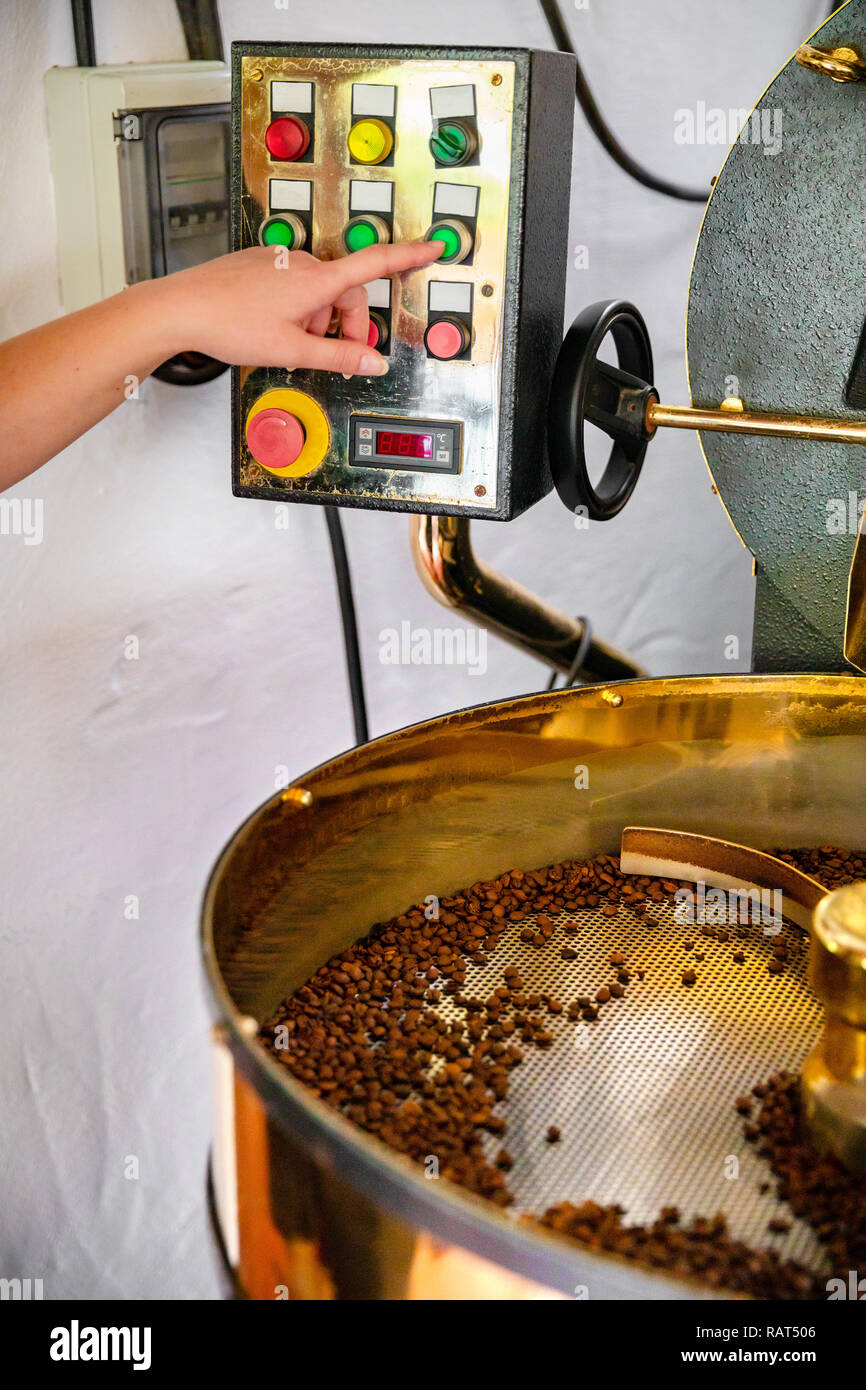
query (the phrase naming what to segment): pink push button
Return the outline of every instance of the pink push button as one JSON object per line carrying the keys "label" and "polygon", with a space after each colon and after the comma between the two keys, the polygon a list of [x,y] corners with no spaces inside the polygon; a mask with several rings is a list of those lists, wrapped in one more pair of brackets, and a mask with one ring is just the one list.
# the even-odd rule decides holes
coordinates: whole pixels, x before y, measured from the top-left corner
{"label": "pink push button", "polygon": [[277,470],[288,468],[297,461],[304,447],[306,436],[300,421],[287,411],[275,407],[259,411],[249,422],[246,431],[247,444],[253,457],[266,469]]}
{"label": "pink push button", "polygon": [[425,340],[429,352],[438,359],[451,360],[458,357],[465,351],[467,344],[467,334],[463,325],[452,319],[441,319],[432,324],[427,330]]}

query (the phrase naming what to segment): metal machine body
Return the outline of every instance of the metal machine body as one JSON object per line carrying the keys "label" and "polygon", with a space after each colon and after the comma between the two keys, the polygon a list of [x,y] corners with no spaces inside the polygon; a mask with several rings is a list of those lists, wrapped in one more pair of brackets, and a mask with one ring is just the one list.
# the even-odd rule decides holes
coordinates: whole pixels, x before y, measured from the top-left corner
{"label": "metal machine body", "polygon": [[[726,161],[709,204],[694,262],[688,313],[688,364],[692,399],[699,408],[717,404],[723,397],[740,396],[752,410],[791,412],[864,423],[863,401],[853,405],[848,388],[864,329],[866,249],[854,230],[853,188],[859,187],[866,90],[861,82],[837,81],[792,59],[768,88],[756,109],[775,122],[781,139],[772,153],[751,138],[752,122]],[[753,660],[755,670],[841,670],[849,573],[866,485],[862,445],[704,433],[702,445],[715,482],[738,534],[755,556],[757,581]],[[832,47],[849,44],[866,54],[866,2],[850,0],[813,36],[813,45]],[[844,506],[845,526],[840,532],[838,519]]]}
{"label": "metal machine body", "polygon": [[[382,378],[344,380],[321,373],[249,366],[233,372],[233,489],[238,496],[507,520],[527,509],[553,486],[544,446],[547,393],[562,333],[569,209],[575,66],[569,55],[526,50],[375,47],[234,43],[233,244],[236,250],[276,236],[323,259],[346,254],[351,226],[361,222],[360,236],[397,240],[421,239],[433,226],[446,224],[462,238],[456,258],[404,277],[393,277],[368,287],[370,305],[390,371]],[[257,460],[248,444],[248,426],[258,410],[283,409],[300,419],[307,441],[295,466],[275,472]],[[456,129],[467,142],[458,164],[442,133]],[[434,355],[429,331],[438,325],[443,339],[447,359]]]}

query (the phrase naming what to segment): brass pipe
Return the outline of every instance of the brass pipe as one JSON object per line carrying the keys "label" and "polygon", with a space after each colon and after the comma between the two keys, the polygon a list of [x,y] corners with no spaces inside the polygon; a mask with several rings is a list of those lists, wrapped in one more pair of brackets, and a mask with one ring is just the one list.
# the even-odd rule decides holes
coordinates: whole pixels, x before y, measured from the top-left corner
{"label": "brass pipe", "polygon": [[646,414],[647,431],[653,435],[659,427],[801,439],[849,444],[866,444],[866,422],[839,419],[753,412],[747,411],[737,398],[731,398],[718,409],[704,409],[669,406],[650,400]]}
{"label": "brass pipe", "polygon": [[848,46],[842,46],[831,49],[805,44],[794,54],[798,63],[805,68],[821,73],[835,81],[841,83],[866,81],[866,63],[856,50]]}
{"label": "brass pipe", "polygon": [[[866,422],[850,420],[755,412],[747,411],[741,398],[731,397],[723,401],[718,409],[706,409],[666,406],[651,398],[647,406],[645,417],[646,432],[652,438],[661,427],[758,436],[801,439],[846,444],[866,444]],[[845,658],[860,671],[866,672],[866,551],[863,544],[864,531],[862,525],[856,542],[849,582],[844,649]]]}
{"label": "brass pipe", "polygon": [[[410,517],[410,544],[416,568],[427,591],[442,604],[554,669],[569,674],[587,634],[583,622],[558,612],[520,585],[480,563],[472,550],[469,519],[419,515]],[[587,683],[602,683],[644,676],[642,668],[611,646],[591,638],[575,678]]]}

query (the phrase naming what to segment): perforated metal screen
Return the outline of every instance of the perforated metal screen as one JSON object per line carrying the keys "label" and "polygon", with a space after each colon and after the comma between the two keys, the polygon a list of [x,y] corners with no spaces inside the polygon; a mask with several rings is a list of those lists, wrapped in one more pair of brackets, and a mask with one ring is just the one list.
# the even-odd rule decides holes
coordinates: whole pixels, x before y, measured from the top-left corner
{"label": "perforated metal screen", "polygon": [[[652,904],[643,921],[622,905],[616,917],[605,916],[600,908],[550,914],[557,931],[541,949],[520,940],[520,929],[536,920],[531,916],[511,927],[484,967],[469,963],[464,994],[485,998],[501,983],[505,966],[517,965],[526,991],[552,995],[566,1006],[561,1015],[542,1013],[555,1041],[550,1048],[522,1047],[526,1059],[512,1071],[510,1095],[496,1110],[508,1121],[503,1139],[488,1139],[491,1158],[504,1146],[515,1160],[507,1181],[516,1199],[510,1215],[539,1214],[555,1202],[592,1200],[624,1206],[628,1225],[653,1220],[664,1206],[677,1205],[684,1219],[724,1211],[732,1235],[754,1247],[770,1247],[821,1272],[823,1255],[813,1232],[777,1201],[771,1172],[742,1134],[743,1117],[735,1111],[735,1099],[779,1069],[798,1070],[820,1033],[822,1013],[806,982],[807,941],[796,927],[786,927],[782,935],[796,944],[781,975],[767,969],[780,935],[765,935],[759,924],[723,943],[675,922],[673,906]],[[625,955],[631,979],[624,997],[602,1005],[596,1022],[569,1021],[567,1005],[617,978],[608,958],[617,950]],[[793,1223],[787,1235],[768,1231],[769,1219],[782,1214]],[[446,995],[437,1007],[450,1019],[458,1010]],[[544,1136],[552,1124],[561,1130],[561,1139],[551,1145]],[[692,986],[682,984],[682,971],[690,966],[698,977]],[[578,952],[575,960],[560,959],[564,945]],[[578,934],[564,934],[565,922],[579,924]],[[735,950],[744,953],[744,963],[733,962]]]}

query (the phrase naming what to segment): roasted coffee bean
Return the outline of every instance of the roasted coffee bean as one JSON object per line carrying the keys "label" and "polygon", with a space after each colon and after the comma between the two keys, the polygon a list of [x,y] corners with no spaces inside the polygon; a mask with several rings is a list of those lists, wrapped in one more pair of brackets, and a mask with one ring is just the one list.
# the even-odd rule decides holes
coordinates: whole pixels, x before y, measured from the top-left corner
{"label": "roasted coffee bean", "polygon": [[658,1219],[647,1225],[625,1226],[622,1209],[615,1205],[604,1207],[590,1200],[579,1205],[565,1201],[549,1208],[541,1218],[541,1225],[553,1232],[573,1239],[595,1251],[607,1251],[677,1275],[696,1275],[708,1281],[712,1287],[768,1299],[817,1297],[816,1280],[804,1267],[792,1261],[781,1261],[775,1252],[755,1252],[729,1236],[726,1219],[721,1213],[710,1219],[695,1217],[689,1226],[682,1227],[676,1207],[664,1207]]}
{"label": "roasted coffee bean", "polygon": [[[276,1011],[260,1033],[263,1045],[326,1104],[420,1164],[435,1153],[441,1175],[504,1208],[513,1201],[505,1178],[514,1160],[502,1147],[491,1159],[487,1136],[506,1131],[510,1073],[525,1060],[517,1041],[545,1050],[562,1041],[563,1005],[540,989],[526,994],[518,965],[505,966],[499,986],[472,975],[504,947],[518,951],[527,973],[540,967],[531,947],[543,947],[554,937],[559,913],[577,914],[561,927],[569,935],[584,931],[583,909],[614,919],[622,902],[638,918],[623,930],[640,933],[655,926],[644,914],[647,904],[665,905],[684,884],[621,874],[616,857],[602,854],[587,862],[570,861],[531,871],[514,870],[440,900],[440,917],[429,922],[418,905],[380,925],[325,965]],[[826,1297],[826,1269],[813,1273],[769,1250],[751,1250],[728,1235],[724,1216],[696,1217],[685,1227],[675,1207],[664,1207],[655,1222],[630,1228],[621,1206],[601,1207],[592,1202],[553,1206],[540,1218],[543,1225],[597,1250],[609,1250],[677,1275],[695,1274],[715,1288],[767,1298]],[[778,1200],[813,1228],[833,1271],[866,1268],[866,1196],[833,1158],[816,1152],[801,1129],[799,1079],[781,1073],[734,1102],[743,1119],[743,1136],[775,1174]],[[782,852],[779,856],[832,888],[866,877],[866,855],[828,848]],[[568,1025],[599,1020],[599,1006],[623,997],[632,976],[644,980],[644,967],[625,968],[625,946],[606,955],[615,982],[588,984],[590,992],[567,1004]],[[790,929],[772,945],[768,974],[781,974],[806,948],[806,935]],[[709,942],[749,937],[748,926],[703,930],[713,965],[724,964]],[[787,1214],[777,1214],[769,1222],[771,1234],[784,1234],[791,1224]],[[290,1045],[277,1047],[274,1029],[284,1024]],[[563,946],[563,959],[577,959],[578,952]],[[723,958],[743,964],[743,950]],[[683,947],[694,950],[695,931]]]}

